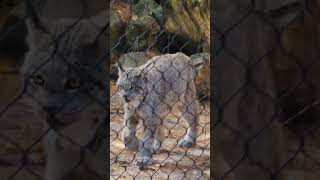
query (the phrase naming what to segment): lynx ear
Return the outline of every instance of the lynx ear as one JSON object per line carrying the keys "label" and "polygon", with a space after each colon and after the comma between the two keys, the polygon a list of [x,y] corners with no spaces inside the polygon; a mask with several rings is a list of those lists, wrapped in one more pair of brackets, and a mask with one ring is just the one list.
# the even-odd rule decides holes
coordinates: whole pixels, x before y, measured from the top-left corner
{"label": "lynx ear", "polygon": [[118,73],[119,77],[122,76],[125,72],[125,70],[122,66],[120,62],[117,63],[118,69]]}
{"label": "lynx ear", "polygon": [[35,24],[31,18],[28,18],[25,23],[26,23],[27,31],[28,29],[27,39],[26,39],[29,46],[33,47],[33,45],[34,47],[36,43],[37,44],[43,35],[44,31],[43,33],[40,28],[38,28],[36,24]]}
{"label": "lynx ear", "polygon": [[43,37],[45,33],[48,33],[48,26],[44,24],[44,22],[48,22],[37,14],[34,6],[30,0],[26,2],[26,4],[27,12],[29,16],[26,20],[25,22],[28,32],[27,39],[26,39],[28,44],[30,47],[34,47],[38,42]]}

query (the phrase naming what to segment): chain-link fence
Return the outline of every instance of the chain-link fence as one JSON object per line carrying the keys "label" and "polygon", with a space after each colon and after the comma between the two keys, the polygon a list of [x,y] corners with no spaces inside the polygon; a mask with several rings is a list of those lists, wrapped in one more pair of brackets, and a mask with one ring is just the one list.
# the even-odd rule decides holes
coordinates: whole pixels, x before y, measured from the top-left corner
{"label": "chain-link fence", "polygon": [[[108,11],[109,2],[101,1],[30,1],[11,2],[12,7],[7,12],[1,35],[2,64],[1,77],[4,83],[0,117],[3,130],[1,136],[1,179],[107,179],[107,171],[110,164],[110,179],[134,178],[138,179],[161,178],[209,178],[209,110],[208,104],[209,82],[208,55],[209,11],[203,14],[202,10],[208,10],[205,3],[187,1],[182,3],[173,1],[168,3],[151,1],[111,1],[111,12]],[[137,129],[137,140],[141,141],[138,151],[145,151],[144,155],[135,158],[138,163],[134,165],[132,157],[135,157],[135,153],[130,152],[124,147],[123,136],[124,123],[120,97],[115,94],[114,80],[118,79],[115,64],[122,65],[126,72],[132,64],[132,60],[142,64],[154,56],[155,62],[165,62],[161,65],[148,66],[150,74],[154,69],[163,70],[158,76],[162,82],[137,97],[144,95],[140,103],[141,109],[137,114],[146,111],[153,102],[149,99],[151,94],[158,98],[164,98],[166,105],[171,107],[155,106],[150,112],[158,113],[166,110],[154,125],[161,125],[164,132],[164,140],[158,141],[157,150],[151,147],[154,131],[148,125],[153,121],[146,117],[140,121],[145,128],[142,133],[140,125]],[[107,160],[107,142],[109,138],[106,134],[109,122],[107,115],[109,100],[108,96],[109,70],[111,70],[110,93],[110,145],[111,164]],[[130,91],[146,90],[137,85],[130,85]],[[168,26],[168,19],[173,18],[171,24],[178,21],[172,28]],[[179,111],[170,109],[180,102]],[[190,25],[179,27],[189,21],[194,22]],[[126,105],[130,105],[136,101],[127,100]],[[140,139],[141,133],[146,134],[144,140]],[[184,148],[177,148],[178,140]],[[173,8],[173,12],[167,11],[167,6]],[[168,53],[172,56],[155,56]],[[190,127],[179,120],[186,120]],[[156,92],[166,87],[167,91]],[[196,143],[195,148],[186,148]],[[111,60],[109,60],[109,48],[111,52]],[[144,78],[150,79],[152,73]],[[124,84],[117,87],[127,88]],[[101,4],[105,7],[101,13]],[[110,31],[110,38],[105,35]],[[179,16],[178,10],[184,12]],[[99,12],[93,11],[100,8]],[[165,16],[170,13],[174,15]],[[109,22],[109,12],[111,17]]]}
{"label": "chain-link fence", "polygon": [[152,0],[126,1],[114,0],[111,4],[111,20],[110,24],[111,46],[111,71],[115,80],[110,84],[110,158],[111,162],[110,173],[110,179],[209,179],[210,175],[209,165],[210,133],[210,109],[208,101],[209,93],[209,40],[210,26],[209,1],[156,1]]}
{"label": "chain-link fence", "polygon": [[[107,115],[108,93],[108,69],[109,45],[107,32],[109,27],[108,2],[100,1],[106,10],[93,13],[85,8],[95,9],[86,1],[69,1],[73,8],[65,1],[4,1],[1,8],[9,8],[3,16],[2,31],[0,36],[1,46],[1,108],[0,112],[1,126],[0,140],[1,148],[0,169],[1,179],[86,179],[105,179],[107,175],[107,142],[106,144],[108,121]],[[97,5],[98,1],[91,3]],[[8,4],[14,7],[7,7]]]}
{"label": "chain-link fence", "polygon": [[[176,179],[318,179],[320,161],[319,157],[318,88],[320,83],[318,79],[319,6],[317,0],[249,1],[236,1],[228,0],[211,2],[207,0],[164,0],[110,1],[52,1],[48,0],[24,1],[0,1],[0,63],[1,86],[0,91],[0,173],[2,179]],[[209,61],[214,74],[211,79],[213,92],[209,97]],[[213,17],[211,28],[214,36],[210,39],[210,5]],[[211,142],[214,146],[210,157],[210,116],[212,135]],[[110,146],[110,162],[108,158],[108,142]],[[209,98],[214,111],[210,111]]]}
{"label": "chain-link fence", "polygon": [[212,30],[214,35],[213,42],[213,98],[212,102],[214,107],[212,127],[213,146],[213,179],[319,179],[319,137],[318,88],[319,84],[318,75],[318,61],[319,29],[318,25],[319,7],[318,1],[301,1],[297,0],[279,1],[230,1],[215,1],[212,9],[215,17],[214,17]]}

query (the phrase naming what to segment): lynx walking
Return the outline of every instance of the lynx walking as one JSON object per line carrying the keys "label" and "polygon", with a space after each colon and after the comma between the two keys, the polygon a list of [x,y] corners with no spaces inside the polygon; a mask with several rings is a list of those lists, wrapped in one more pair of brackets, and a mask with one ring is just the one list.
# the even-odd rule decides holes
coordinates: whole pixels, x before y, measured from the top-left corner
{"label": "lynx walking", "polygon": [[[180,147],[190,147],[195,144],[197,133],[196,129],[197,121],[198,105],[195,86],[194,84],[195,72],[190,61],[189,57],[180,52],[175,54],[167,54],[154,57],[141,66],[136,68],[123,68],[120,64],[118,69],[119,73],[119,77],[117,84],[121,96],[124,102],[124,117],[123,121],[124,127],[122,137],[127,148],[134,151],[139,151],[136,160],[136,164],[140,166],[148,165],[155,150],[160,148],[163,136],[161,132],[160,126],[162,122],[169,113],[181,113],[176,117],[181,117],[187,122],[188,126],[186,134],[179,142]],[[142,120],[145,129],[143,139],[141,144],[135,135],[137,123]]]}

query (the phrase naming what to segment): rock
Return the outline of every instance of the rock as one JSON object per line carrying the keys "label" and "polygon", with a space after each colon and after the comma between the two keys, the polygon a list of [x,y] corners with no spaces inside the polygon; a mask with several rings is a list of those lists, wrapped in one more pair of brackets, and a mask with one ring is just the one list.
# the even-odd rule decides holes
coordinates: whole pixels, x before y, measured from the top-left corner
{"label": "rock", "polygon": [[162,8],[159,4],[152,0],[140,0],[138,3],[133,6],[133,12],[138,16],[142,16],[146,14],[148,15],[152,15],[153,11],[157,11],[158,10],[159,12],[159,8],[162,9]]}
{"label": "rock", "polygon": [[190,56],[190,58],[194,66],[196,67],[197,71],[201,71],[202,68],[209,63],[210,55],[209,53],[196,53],[198,54],[194,54]]}
{"label": "rock", "polygon": [[[119,58],[118,63],[120,63],[124,68],[129,67],[135,67],[140,66],[150,59],[150,56],[145,52],[132,52],[124,54]],[[110,79],[114,81],[116,81],[118,78],[118,72],[117,63],[116,63],[110,66]]]}
{"label": "rock", "polygon": [[141,51],[145,50],[151,45],[154,43],[156,35],[160,32],[160,27],[152,16],[145,14],[141,16],[140,17],[134,16],[132,17],[137,17],[131,20],[126,30],[126,46],[128,51]]}
{"label": "rock", "polygon": [[197,71],[197,75],[195,79],[195,81],[198,97],[200,100],[201,101],[206,101],[209,99],[210,87],[210,70],[209,72],[210,66],[209,60],[210,58],[210,54],[208,53],[199,53],[197,54],[191,55],[190,58],[193,64]]}
{"label": "rock", "polygon": [[142,65],[148,61],[149,59],[149,58],[145,52],[130,52],[125,54],[120,57],[119,62],[124,68],[129,67],[137,67]]}
{"label": "rock", "polygon": [[176,34],[187,37],[191,39],[196,42],[203,42],[204,46],[203,50],[209,53],[210,47],[210,0],[187,0],[183,1],[177,0],[168,0],[165,4],[161,4],[163,9],[164,19],[164,29],[168,32]]}
{"label": "rock", "polygon": [[159,25],[161,27],[162,27],[164,23],[163,8],[161,6],[157,6],[159,7],[152,9],[152,15],[155,19]]}
{"label": "rock", "polygon": [[141,0],[132,6],[132,16],[130,21],[126,29],[126,47],[127,51],[142,51],[148,49],[150,45],[154,44],[156,37],[160,31],[160,27],[157,21],[161,21],[161,6],[152,0]]}
{"label": "rock", "polygon": [[164,22],[163,11],[162,5],[161,7],[160,4],[153,0],[140,0],[138,3],[133,6],[133,11],[137,16],[141,16],[145,14],[146,14],[153,17],[157,22],[160,26],[162,26]]}
{"label": "rock", "polygon": [[125,25],[123,21],[118,12],[114,11],[111,11],[110,16],[110,42],[111,48],[112,53],[118,53],[114,51],[121,51],[121,48],[123,48],[124,42],[124,38],[120,38],[125,34]]}

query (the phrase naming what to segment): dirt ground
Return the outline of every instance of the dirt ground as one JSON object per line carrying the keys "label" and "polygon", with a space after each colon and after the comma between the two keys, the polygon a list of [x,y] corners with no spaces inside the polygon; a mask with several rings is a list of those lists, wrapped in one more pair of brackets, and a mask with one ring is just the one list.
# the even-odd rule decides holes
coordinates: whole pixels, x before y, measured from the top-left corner
{"label": "dirt ground", "polygon": [[[123,111],[121,108],[116,112],[119,100],[117,95],[114,95],[111,100],[113,106],[111,106],[111,113],[110,150],[111,148],[110,159],[111,163],[110,170],[110,179],[152,179],[182,179],[209,179],[210,173],[210,155],[209,151],[210,147],[209,141],[210,137],[209,125],[209,107],[203,109],[200,116],[200,135],[196,147],[186,150],[176,147],[176,143],[185,131],[182,124],[173,127],[176,121],[173,117],[169,117],[166,125],[168,130],[172,128],[169,136],[165,142],[160,154],[154,156],[154,163],[148,168],[142,171],[137,168],[133,163],[134,156],[135,154],[124,149],[124,145],[120,140],[121,125],[120,121]],[[10,179],[15,180],[37,180],[42,179],[45,162],[45,159],[40,139],[41,131],[41,122],[36,119],[30,108],[25,102],[23,97],[12,103],[15,98],[20,94],[21,90],[20,83],[17,75],[9,73],[10,74],[0,74],[0,80],[1,84],[0,93],[0,180]],[[287,159],[292,158],[283,169],[286,173],[290,174],[290,180],[318,180],[320,176],[320,148],[319,133],[305,135],[304,142],[298,137],[293,134],[288,134],[290,145],[287,154]],[[23,152],[28,155],[28,163],[23,166]],[[4,112],[7,104],[11,104]],[[114,94],[114,87],[110,93]]]}
{"label": "dirt ground", "polygon": [[[121,119],[123,116],[123,112],[122,105],[114,85],[112,85],[110,93],[111,101],[111,117],[110,146],[110,158],[111,164],[110,175],[110,179],[116,179],[120,180],[129,179],[155,179],[159,180],[166,179],[209,179],[210,175],[210,120],[209,118],[210,110],[208,106],[201,105],[198,130],[199,134],[197,140],[197,145],[194,147],[189,149],[185,149],[177,147],[178,140],[182,138],[186,131],[186,124],[185,124],[172,115],[167,117],[164,121],[165,134],[167,137],[162,143],[161,149],[159,154],[153,156],[152,164],[145,169],[141,170],[134,164],[134,160],[136,153],[126,150],[123,143],[120,139],[122,126]],[[142,135],[142,127],[139,123],[137,135],[141,141]]]}
{"label": "dirt ground", "polygon": [[[41,134],[41,123],[35,116],[31,109],[27,104],[24,96],[20,97],[21,91],[20,82],[18,76],[12,72],[7,74],[0,74],[0,80],[1,84],[0,93],[0,134],[0,179],[11,179],[18,180],[22,179],[27,180],[40,179],[43,175],[43,169],[45,161],[43,150],[39,137]],[[26,164],[23,164],[24,154],[27,160]]]}
{"label": "dirt ground", "polygon": [[[210,151],[209,108],[202,109],[200,116],[200,125],[199,129],[200,135],[197,140],[198,142],[197,146],[188,150],[176,147],[177,140],[182,137],[185,132],[184,123],[175,125],[176,120],[172,117],[168,117],[168,120],[166,124],[167,130],[171,129],[169,137],[163,143],[163,147],[158,155],[154,156],[154,164],[141,172],[132,162],[134,157],[134,153],[125,150],[123,144],[120,140],[121,125],[120,118],[122,117],[123,109],[116,113],[116,108],[112,105],[119,105],[120,101],[118,96],[114,95],[111,99],[111,115],[112,119],[110,123],[111,128],[110,133],[110,147],[111,151],[110,156],[111,163],[110,172],[110,179],[133,179],[134,176],[137,179],[150,179],[151,175],[155,179],[209,179],[210,174],[209,165]],[[41,122],[35,116],[30,106],[28,107],[25,96],[19,97],[21,91],[20,82],[17,74],[1,74],[0,79],[2,83],[2,87],[0,89],[1,99],[0,108],[5,112],[0,114],[0,173],[1,179],[28,180],[32,180],[43,179],[45,160],[41,139]],[[23,164],[23,154],[27,154],[28,164]],[[110,93],[115,94],[113,85]]]}

